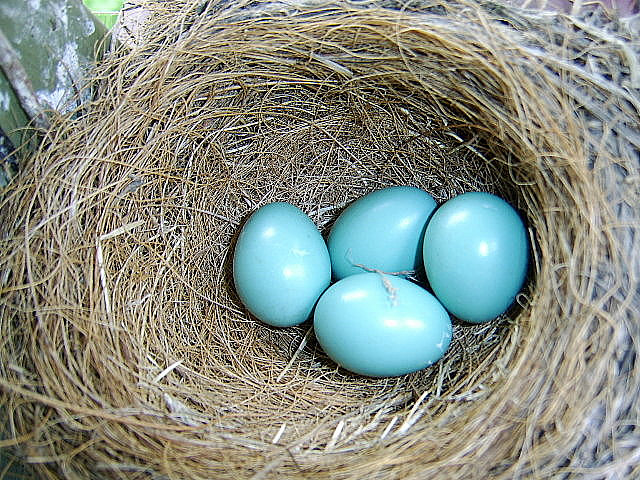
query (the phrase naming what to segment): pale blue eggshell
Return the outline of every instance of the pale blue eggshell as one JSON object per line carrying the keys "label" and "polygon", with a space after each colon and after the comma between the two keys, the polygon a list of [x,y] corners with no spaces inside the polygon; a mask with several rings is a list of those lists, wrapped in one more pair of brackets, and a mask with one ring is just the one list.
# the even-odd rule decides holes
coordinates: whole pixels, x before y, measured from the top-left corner
{"label": "pale blue eggshell", "polygon": [[329,285],[331,278],[330,260],[325,242],[312,220],[298,208],[288,203],[278,202],[263,206],[251,215],[239,234],[233,257],[233,276],[236,290],[240,299],[250,312],[265,323],[279,327],[296,325],[308,319],[318,298]]}
{"label": "pale blue eggshell", "polygon": [[388,273],[411,271],[422,268],[422,241],[426,224],[437,204],[428,193],[415,187],[407,186],[394,186],[370,193],[360,198],[350,205],[339,215],[331,229],[328,238],[328,247],[331,259],[333,276],[336,279],[367,271],[358,265]]}
{"label": "pale blue eggshell", "polygon": [[375,377],[397,376],[413,372],[430,366],[444,355],[451,341],[452,327],[449,315],[435,297],[419,286],[401,277],[371,273],[362,273],[346,277],[334,284],[319,298],[314,315],[314,331],[319,343],[325,352],[339,365],[355,373]]}
{"label": "pale blue eggshell", "polygon": [[450,313],[467,322],[480,323],[492,320],[507,310],[523,286],[528,269],[529,245],[526,229],[519,215],[506,201],[492,194],[481,192],[469,192],[453,198],[445,203],[433,214],[425,233],[423,248],[425,270],[431,287],[437,297]]}

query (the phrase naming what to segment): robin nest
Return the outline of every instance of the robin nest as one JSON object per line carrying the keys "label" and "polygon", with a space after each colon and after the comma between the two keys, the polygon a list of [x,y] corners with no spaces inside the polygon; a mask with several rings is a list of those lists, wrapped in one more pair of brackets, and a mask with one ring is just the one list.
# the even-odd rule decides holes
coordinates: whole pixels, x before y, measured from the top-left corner
{"label": "robin nest", "polygon": [[[0,403],[8,414],[4,442],[44,478],[311,478],[315,479],[526,478],[632,478],[638,475],[639,313],[639,89],[637,19],[610,20],[596,7],[580,17],[522,10],[496,3],[361,1],[341,2],[162,2],[149,4],[151,14],[138,43],[117,49],[97,67],[89,84],[95,100],[53,123],[37,153],[29,157],[3,195],[0,213]],[[481,190],[499,194],[519,210],[528,227],[532,247],[530,279],[513,308],[495,321],[477,326],[455,322],[453,343],[443,360],[425,370],[397,378],[364,378],[338,368],[318,347],[308,323],[285,329],[270,328],[249,315],[235,294],[230,268],[234,242],[243,221],[260,206],[273,201],[289,201],[307,213],[323,233],[345,206],[365,193],[392,185],[420,186],[440,202],[463,192]]]}

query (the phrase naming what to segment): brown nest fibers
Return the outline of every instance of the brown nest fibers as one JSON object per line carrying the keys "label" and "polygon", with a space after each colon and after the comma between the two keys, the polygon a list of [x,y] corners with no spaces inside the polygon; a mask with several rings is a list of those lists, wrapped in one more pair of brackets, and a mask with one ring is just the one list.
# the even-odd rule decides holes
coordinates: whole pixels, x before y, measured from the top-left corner
{"label": "brown nest fibers", "polygon": [[[3,443],[43,478],[219,479],[640,478],[639,367],[636,357],[640,340],[639,89],[637,18],[615,19],[596,6],[577,17],[522,10],[498,3],[357,1],[156,2],[138,43],[120,47],[97,68],[90,82],[94,101],[52,125],[38,151],[2,195],[0,214],[0,404],[7,413]],[[429,369],[397,378],[365,378],[340,369],[317,346],[309,323],[286,329],[269,328],[248,315],[234,292],[229,263],[240,225],[259,205],[285,200],[303,209],[325,233],[343,207],[363,194],[390,185],[414,185],[431,193],[440,202],[465,191],[486,190],[507,198],[525,218],[533,247],[529,281],[514,307],[494,322],[474,326],[454,321],[454,342],[444,358]]]}

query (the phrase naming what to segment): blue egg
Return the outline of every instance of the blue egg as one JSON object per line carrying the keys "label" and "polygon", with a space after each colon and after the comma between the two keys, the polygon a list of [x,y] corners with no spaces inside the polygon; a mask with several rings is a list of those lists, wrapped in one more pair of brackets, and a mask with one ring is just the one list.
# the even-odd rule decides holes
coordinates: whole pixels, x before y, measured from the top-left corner
{"label": "blue egg", "polygon": [[423,250],[425,270],[431,287],[437,297],[452,315],[468,322],[480,323],[492,320],[507,310],[522,287],[527,273],[529,252],[529,244],[525,226],[516,211],[504,200],[492,194],[481,192],[470,192],[455,197],[443,204],[432,216],[425,232]]}
{"label": "blue egg", "polygon": [[233,277],[238,296],[250,312],[265,323],[279,327],[292,326],[303,322],[309,318],[316,302],[331,280],[330,260],[325,242],[312,220],[303,211],[288,203],[278,202],[263,206],[253,213],[240,232],[233,257]]}
{"label": "blue egg", "polygon": [[419,286],[401,277],[372,273],[361,273],[344,278],[333,285],[319,298],[314,315],[314,330],[319,343],[325,352],[339,365],[355,373],[375,377],[397,376],[413,372],[430,366],[444,355],[451,341],[452,327],[449,315],[435,297]]}
{"label": "blue egg", "polygon": [[434,199],[427,193],[417,188],[408,186],[395,186],[376,191],[361,197],[345,209],[336,220],[330,231],[328,245],[334,279],[340,279],[355,274],[375,269],[387,273],[396,273],[406,271],[414,271],[422,267],[422,241],[426,224],[436,205]]}

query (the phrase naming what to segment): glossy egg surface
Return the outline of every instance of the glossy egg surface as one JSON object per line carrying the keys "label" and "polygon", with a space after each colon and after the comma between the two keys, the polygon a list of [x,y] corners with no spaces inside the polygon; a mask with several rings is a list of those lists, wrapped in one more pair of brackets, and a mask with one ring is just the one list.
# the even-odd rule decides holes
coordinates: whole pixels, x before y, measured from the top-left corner
{"label": "glossy egg surface", "polygon": [[325,242],[312,220],[298,208],[288,203],[278,202],[263,206],[253,213],[241,230],[235,248],[233,260],[233,276],[237,294],[250,312],[265,323],[279,327],[296,325],[308,319],[318,298],[329,285],[331,278],[330,260]]}
{"label": "glossy egg surface", "polygon": [[375,377],[397,376],[413,372],[430,366],[444,355],[451,341],[452,327],[449,315],[435,297],[419,286],[401,277],[371,273],[362,273],[349,276],[332,285],[319,299],[314,314],[314,330],[319,343],[325,352],[339,365],[355,373]]}
{"label": "glossy egg surface", "polygon": [[527,273],[529,244],[526,229],[518,213],[505,201],[497,196],[482,192],[470,192],[452,198],[437,209],[430,220],[424,236],[423,252],[425,268],[429,283],[435,294],[449,312],[461,319],[473,323],[480,323],[492,320],[507,310],[522,287]]}
{"label": "glossy egg surface", "polygon": [[337,279],[374,269],[387,273],[394,273],[422,268],[422,240],[426,224],[436,205],[435,201],[427,192],[411,186],[394,186],[370,193],[360,198],[348,206],[337,218],[330,231],[327,243],[332,264],[333,277]]}

